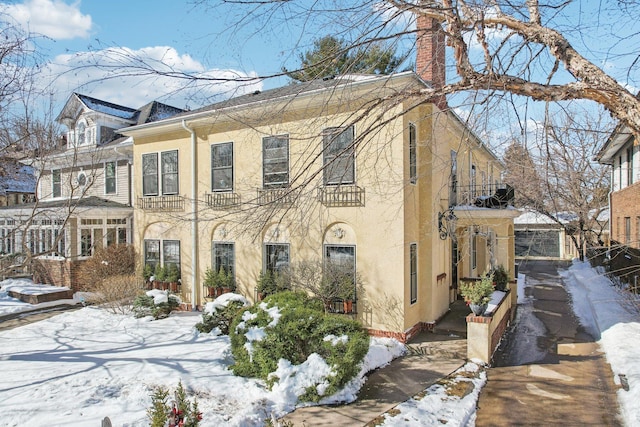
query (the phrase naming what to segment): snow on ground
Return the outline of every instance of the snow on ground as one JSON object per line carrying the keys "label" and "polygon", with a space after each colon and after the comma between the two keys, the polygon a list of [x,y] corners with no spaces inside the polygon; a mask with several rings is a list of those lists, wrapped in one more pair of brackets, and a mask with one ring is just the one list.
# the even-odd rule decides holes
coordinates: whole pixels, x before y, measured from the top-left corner
{"label": "snow on ground", "polygon": [[[64,313],[43,321],[1,332],[0,364],[3,380],[0,384],[0,411],[3,425],[12,426],[75,426],[98,425],[104,416],[109,416],[115,426],[148,426],[146,411],[150,404],[150,390],[159,384],[175,390],[179,381],[196,396],[203,414],[202,426],[259,426],[273,414],[280,416],[296,407],[295,396],[290,391],[298,385],[291,379],[307,377],[301,367],[286,379],[292,383],[278,385],[270,392],[261,381],[233,376],[228,367],[233,363],[228,337],[197,333],[193,327],[201,318],[196,313],[179,313],[162,320],[136,319],[131,316],[116,315],[95,307],[86,307],[77,311]],[[584,263],[575,262],[562,274],[573,301],[573,308],[583,324],[600,342],[619,384],[624,377],[629,390],[620,389],[617,393],[626,425],[640,425],[640,364],[636,361],[640,350],[640,301],[614,285],[601,273]],[[399,405],[385,417],[384,426],[417,426],[442,424],[463,426],[475,424],[475,407],[479,393],[486,380],[485,368],[470,361],[450,377],[432,386],[419,395]],[[337,400],[352,400],[366,380],[363,373],[386,364],[404,352],[404,347],[393,339],[372,339],[372,344],[359,377],[333,398]],[[35,285],[23,279],[0,282],[0,316],[36,308],[8,296],[6,290],[11,287],[38,292],[52,288],[45,285]],[[519,303],[524,303],[524,275],[518,279]],[[461,388],[471,392],[455,394]],[[318,364],[308,363],[310,370]],[[288,369],[284,362],[280,369]]]}
{"label": "snow on ground", "polygon": [[27,295],[36,295],[57,292],[63,290],[70,290],[66,287],[59,287],[43,284],[34,284],[31,279],[11,279],[0,282],[0,317],[7,315],[18,313],[31,311],[66,304],[70,305],[82,302],[82,296],[78,294],[74,295],[74,299],[69,299],[47,302],[34,305],[20,301],[21,300],[9,296],[8,291],[18,292]]}
{"label": "snow on ground", "polygon": [[587,263],[574,260],[573,265],[566,271],[562,272],[567,288],[571,294],[574,311],[585,328],[598,340],[611,366],[616,384],[621,384],[621,377],[628,382],[628,391],[621,387],[617,392],[623,420],[627,426],[640,426],[640,363],[637,358],[640,353],[640,299],[628,292],[616,286],[599,270],[594,269]]}

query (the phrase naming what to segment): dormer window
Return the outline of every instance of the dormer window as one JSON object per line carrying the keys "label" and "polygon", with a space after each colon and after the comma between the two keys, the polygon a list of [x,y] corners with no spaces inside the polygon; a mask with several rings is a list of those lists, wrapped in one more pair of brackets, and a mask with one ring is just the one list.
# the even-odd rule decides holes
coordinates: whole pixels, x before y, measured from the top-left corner
{"label": "dormer window", "polygon": [[77,144],[77,145],[81,145],[85,144],[85,135],[86,125],[82,122],[80,122],[77,126],[76,130]]}

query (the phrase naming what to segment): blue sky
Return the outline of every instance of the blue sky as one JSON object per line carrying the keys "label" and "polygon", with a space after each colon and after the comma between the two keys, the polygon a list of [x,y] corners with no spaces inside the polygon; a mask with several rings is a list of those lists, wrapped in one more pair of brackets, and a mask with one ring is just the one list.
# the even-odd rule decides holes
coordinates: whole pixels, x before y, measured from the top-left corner
{"label": "blue sky", "polygon": [[[305,51],[313,39],[328,34],[345,35],[352,23],[344,17],[342,24],[316,17],[310,19],[300,11],[310,4],[321,4],[322,0],[281,3],[286,17],[259,15],[241,22],[248,9],[214,0],[205,2],[213,7],[194,6],[191,1],[167,0],[40,0],[0,1],[0,9],[31,31],[47,36],[38,43],[50,60],[50,76],[44,79],[59,105],[74,91],[136,108],[155,99],[180,107],[197,108],[211,101],[245,92],[287,84],[288,80],[283,78],[239,84],[232,82],[217,84],[208,83],[184,88],[184,81],[154,76],[123,77],[107,80],[102,78],[110,71],[89,66],[96,60],[104,64],[131,65],[131,57],[143,57],[152,62],[162,60],[178,71],[209,77],[242,78],[268,75],[279,72],[282,66],[294,67],[298,63],[296,47]],[[626,22],[606,10],[612,3],[601,1],[575,1],[556,18],[555,24],[581,52],[635,91],[640,85],[638,73],[625,74],[626,67],[634,56],[621,57],[617,55],[640,51],[640,46],[624,36],[640,31],[640,23],[632,16],[623,16]],[[374,8],[375,2],[363,3],[365,8]],[[581,23],[580,31],[575,31],[577,22]],[[612,37],[612,28],[618,35]],[[335,14],[330,19],[341,18]],[[363,27],[371,23],[363,22]]]}

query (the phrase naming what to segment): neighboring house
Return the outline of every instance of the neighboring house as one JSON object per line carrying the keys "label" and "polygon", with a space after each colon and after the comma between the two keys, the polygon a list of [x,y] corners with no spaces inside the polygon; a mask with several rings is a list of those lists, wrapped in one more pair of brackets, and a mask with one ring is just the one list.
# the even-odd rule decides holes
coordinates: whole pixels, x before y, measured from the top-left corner
{"label": "neighboring house", "polygon": [[633,135],[627,126],[620,124],[604,144],[595,158],[599,163],[611,166],[611,189],[609,201],[610,215],[610,240],[614,243],[623,245],[640,250],[640,161],[639,148]]}
{"label": "neighboring house", "polygon": [[30,166],[24,165],[11,158],[0,159],[0,206],[13,206],[35,201],[36,183],[36,178],[34,169]]}
{"label": "neighboring house", "polygon": [[120,128],[146,123],[167,117],[183,111],[154,101],[139,109],[130,108],[74,93],[68,100],[56,120],[67,128],[64,146],[31,161],[31,166],[37,170],[37,198],[35,202],[0,209],[1,235],[8,253],[19,254],[31,264],[35,280],[56,285],[77,287],[75,272],[79,263],[91,256],[96,248],[117,243],[131,243],[133,214],[131,185],[132,179],[132,141],[115,131]]}
{"label": "neighboring house", "polygon": [[444,76],[443,62],[418,57],[417,64],[431,63],[433,68],[418,75],[410,72],[387,76],[341,76],[252,93],[161,121],[124,128],[118,131],[133,138],[135,244],[145,265],[178,265],[181,272],[181,296],[187,308],[201,307],[208,299],[203,283],[206,268],[230,270],[240,293],[256,299],[256,280],[262,271],[280,271],[303,260],[337,264],[363,283],[356,293],[355,316],[373,333],[407,340],[445,315],[451,302],[457,298],[457,282],[463,277],[475,278],[499,263],[514,277],[514,238],[513,219],[519,213],[509,205],[514,193],[497,182],[504,166],[487,148],[439,98],[432,104],[418,104],[410,95],[399,102],[384,100],[400,93],[417,93]]}

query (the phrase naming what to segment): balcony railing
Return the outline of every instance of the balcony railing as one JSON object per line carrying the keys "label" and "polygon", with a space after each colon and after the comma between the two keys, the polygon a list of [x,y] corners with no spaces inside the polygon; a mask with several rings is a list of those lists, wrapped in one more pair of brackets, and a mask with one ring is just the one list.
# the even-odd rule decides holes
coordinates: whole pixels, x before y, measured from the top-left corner
{"label": "balcony railing", "polygon": [[290,188],[276,188],[272,189],[257,189],[257,199],[259,205],[265,205],[269,204],[279,206],[288,206],[294,203],[295,199],[295,195]]}
{"label": "balcony railing", "polygon": [[365,206],[365,189],[355,185],[339,185],[337,186],[325,186],[317,188],[317,197],[319,202],[328,207],[342,207]]}
{"label": "balcony railing", "polygon": [[226,193],[223,192],[219,193],[209,193],[205,195],[206,200],[206,204],[213,209],[227,209],[239,206],[241,201],[239,194],[235,193]]}
{"label": "balcony railing", "polygon": [[514,188],[506,184],[486,184],[488,185],[462,186],[457,186],[454,191],[451,187],[449,193],[450,197],[449,204],[452,206],[458,206],[473,205],[478,207],[497,208],[504,208],[513,205],[514,195]]}
{"label": "balcony railing", "polygon": [[183,196],[177,195],[170,195],[166,196],[137,197],[137,208],[150,211],[160,211],[165,212],[180,211],[184,211],[184,200]]}

